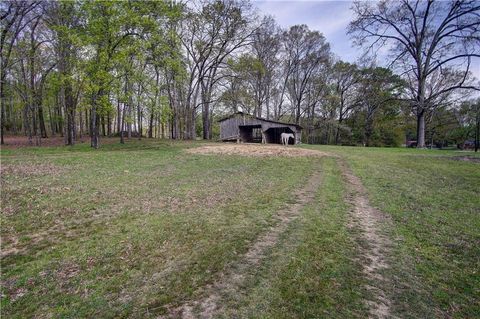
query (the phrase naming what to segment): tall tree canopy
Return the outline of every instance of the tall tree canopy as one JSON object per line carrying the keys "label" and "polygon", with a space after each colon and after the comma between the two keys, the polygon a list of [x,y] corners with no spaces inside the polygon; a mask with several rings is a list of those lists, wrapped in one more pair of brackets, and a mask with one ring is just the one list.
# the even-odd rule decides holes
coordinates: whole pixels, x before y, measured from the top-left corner
{"label": "tall tree canopy", "polygon": [[390,64],[397,69],[407,82],[407,96],[411,103],[412,108],[417,117],[417,129],[418,147],[425,147],[425,118],[428,112],[439,106],[443,100],[455,90],[462,89],[480,90],[479,86],[472,82],[470,70],[472,58],[480,58],[480,2],[473,0],[460,1],[406,0],[398,1],[384,0],[376,3],[355,1],[354,8],[355,18],[350,25],[350,32],[354,34],[356,43],[372,50],[387,46],[391,54]]}
{"label": "tall tree canopy", "polygon": [[[87,0],[67,1],[6,0],[1,2],[1,132],[10,135],[24,134],[32,144],[41,144],[43,139],[61,135],[69,146],[87,135],[93,148],[99,148],[102,136],[117,136],[122,144],[126,138],[215,139],[218,135],[218,118],[239,110],[256,116],[304,125],[303,140],[312,143],[375,145],[401,145],[408,139],[418,139],[418,147],[424,147],[426,140],[440,143],[457,142],[447,134],[437,134],[453,122],[460,127],[460,121],[443,121],[455,117],[458,99],[467,100],[469,95],[459,96],[459,90],[476,91],[478,87],[470,72],[472,60],[479,57],[479,4],[474,1],[405,1],[356,2],[353,7],[355,18],[349,28],[355,40],[373,53],[389,49],[388,63],[345,62],[334,56],[322,30],[311,30],[307,25],[294,25],[282,29],[271,16],[262,16],[248,0],[197,0],[192,2]],[[473,130],[465,130],[464,139],[472,138]],[[410,129],[416,123],[417,133]]]}

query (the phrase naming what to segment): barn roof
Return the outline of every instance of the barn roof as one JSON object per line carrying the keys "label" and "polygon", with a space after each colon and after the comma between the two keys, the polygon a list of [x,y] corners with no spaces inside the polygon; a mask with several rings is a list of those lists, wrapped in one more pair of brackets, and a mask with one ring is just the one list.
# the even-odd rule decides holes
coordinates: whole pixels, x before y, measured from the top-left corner
{"label": "barn roof", "polygon": [[299,125],[296,124],[283,122],[270,120],[264,118],[258,117],[242,112],[239,111],[234,113],[219,120],[217,121],[220,122],[221,122],[234,117],[238,115],[242,115],[257,119],[258,120],[266,122],[274,123],[291,126],[295,126],[298,129],[303,129],[303,127]]}

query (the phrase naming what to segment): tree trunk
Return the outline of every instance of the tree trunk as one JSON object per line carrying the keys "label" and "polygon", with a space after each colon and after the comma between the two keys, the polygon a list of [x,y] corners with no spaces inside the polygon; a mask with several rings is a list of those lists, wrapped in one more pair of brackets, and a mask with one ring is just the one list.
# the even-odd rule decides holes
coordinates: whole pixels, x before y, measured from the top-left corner
{"label": "tree trunk", "polygon": [[[162,122],[161,125],[161,138],[164,139],[165,139],[166,134],[165,133],[166,128],[165,123]],[[160,126],[159,124],[159,128],[160,130]]]}
{"label": "tree trunk", "polygon": [[51,131],[51,135],[54,136],[56,133],[55,128],[56,128],[53,117],[52,111],[52,107],[49,107],[49,119]]}
{"label": "tree trunk", "polygon": [[299,125],[300,120],[301,106],[301,101],[300,99],[297,103],[295,118],[295,124]]}
{"label": "tree trunk", "polygon": [[121,114],[120,101],[117,95],[117,133],[120,133],[121,129],[121,118],[122,118]]}
{"label": "tree trunk", "polygon": [[152,108],[150,116],[149,123],[148,138],[152,138],[153,136],[153,125],[154,115],[153,110]]}
{"label": "tree trunk", "polygon": [[193,140],[196,138],[195,121],[195,109],[196,108],[192,107],[184,111],[187,113],[185,115],[187,123],[186,122],[187,137],[186,135],[187,139],[189,139]]}
{"label": "tree trunk", "polygon": [[190,121],[188,129],[190,131],[189,135],[190,139],[193,139],[193,141],[196,137],[196,115],[195,108],[191,108],[193,109],[186,111],[190,114],[188,115],[190,120]]}
{"label": "tree trunk", "polygon": [[85,109],[85,132],[90,132],[89,127],[90,123],[89,125],[90,122],[89,117],[89,113],[87,109]]}
{"label": "tree trunk", "polygon": [[[479,152],[478,151],[480,147],[480,105],[477,104],[476,117],[476,125],[475,144],[475,152]],[[480,103],[480,101],[476,102],[479,103]]]}
{"label": "tree trunk", "polygon": [[16,135],[17,135],[17,122],[16,111],[14,109],[13,101],[13,97],[11,93],[10,98],[10,106],[12,118],[13,134]]}
{"label": "tree trunk", "polygon": [[127,131],[127,135],[130,140],[132,136],[132,110],[130,102],[128,105],[128,116]]}
{"label": "tree trunk", "polygon": [[[0,118],[1,116],[0,123],[0,127],[1,125],[0,132],[0,144],[3,145],[4,143],[4,131],[5,121],[4,117],[5,99],[5,87],[4,82],[5,84],[6,77],[4,74],[4,70],[2,70],[2,72],[0,82]],[[3,60],[2,62],[1,60],[2,64],[3,66]]]}
{"label": "tree trunk", "polygon": [[78,112],[79,122],[79,137],[82,138],[83,132],[83,119],[82,112],[80,111]]}
{"label": "tree trunk", "polygon": [[[39,122],[40,134],[42,138],[47,138],[47,135],[45,123],[43,111],[42,101],[42,97],[38,95],[37,99],[38,117]],[[37,94],[39,94],[38,91]]]}
{"label": "tree trunk", "polygon": [[371,139],[373,132],[373,128],[374,112],[375,108],[373,106],[369,105],[368,105],[366,110],[364,132],[364,146],[368,146],[367,147],[371,146]]}
{"label": "tree trunk", "polygon": [[367,118],[365,125],[365,129],[364,146],[368,146],[367,147],[371,146],[371,141],[372,131],[372,125],[371,120]]}
{"label": "tree trunk", "polygon": [[[142,130],[143,132],[142,123],[142,114],[140,106],[140,99],[138,99],[137,104],[137,117],[138,125],[137,123],[138,139],[140,140],[142,136]],[[139,92],[138,96],[140,96],[140,92]]]}
{"label": "tree trunk", "polygon": [[335,145],[338,145],[339,141],[340,133],[340,125],[341,123],[339,122],[336,129],[335,138]]}
{"label": "tree trunk", "polygon": [[102,136],[106,136],[106,124],[105,117],[103,114],[100,118],[102,131]]}
{"label": "tree trunk", "polygon": [[125,104],[123,104],[123,109],[121,118],[120,135],[120,143],[123,144],[125,143],[124,138],[124,134],[125,120],[124,122],[125,116]]}
{"label": "tree trunk", "polygon": [[202,90],[201,99],[202,97],[202,112],[203,132],[203,139],[209,139],[210,135],[210,99],[207,88],[205,86]]}
{"label": "tree trunk", "polygon": [[266,119],[269,120],[270,118],[270,94],[267,94],[266,101]]}
{"label": "tree trunk", "polygon": [[128,94],[128,99],[127,110],[128,120],[126,124],[127,126],[127,135],[129,139],[131,138],[132,130],[132,105],[133,103],[131,91],[131,86],[127,75],[126,80],[125,89],[125,93]]}
{"label": "tree trunk", "polygon": [[[95,102],[93,101],[92,106],[90,113],[90,129],[89,133],[91,141],[91,147],[96,148],[96,140],[94,136],[95,123],[95,119],[94,119],[96,112],[96,108],[94,104]],[[93,100],[93,97],[92,99]]]}
{"label": "tree trunk", "polygon": [[210,129],[209,108],[209,104],[208,102],[203,104],[203,112],[202,116],[203,124],[203,139],[209,139],[210,133]]}
{"label": "tree trunk", "polygon": [[108,112],[107,117],[107,135],[110,136],[111,136],[111,121],[112,123],[111,118],[111,112]]}
{"label": "tree trunk", "polygon": [[417,148],[425,148],[425,113],[426,112],[422,111],[421,112],[417,114]]}
{"label": "tree trunk", "polygon": [[31,131],[30,127],[29,116],[29,112],[28,105],[25,105],[23,109],[23,122],[25,136],[28,136],[30,140],[31,139],[31,135],[30,131]]}
{"label": "tree trunk", "polygon": [[338,145],[340,141],[340,127],[343,121],[343,118],[339,118],[337,128],[336,126],[335,138],[335,142],[334,140],[335,145]]}
{"label": "tree trunk", "polygon": [[62,110],[60,106],[59,105],[56,109],[57,114],[57,118],[58,128],[57,132],[59,132],[62,138],[64,136],[63,127],[62,118],[63,120],[62,111]]}
{"label": "tree trunk", "polygon": [[91,142],[91,147],[98,149],[99,145],[99,129],[100,125],[99,121],[99,117],[97,113],[97,103],[98,99],[100,99],[103,93],[103,92],[100,91],[97,95],[93,97],[92,106],[90,116],[91,128],[90,126]]}

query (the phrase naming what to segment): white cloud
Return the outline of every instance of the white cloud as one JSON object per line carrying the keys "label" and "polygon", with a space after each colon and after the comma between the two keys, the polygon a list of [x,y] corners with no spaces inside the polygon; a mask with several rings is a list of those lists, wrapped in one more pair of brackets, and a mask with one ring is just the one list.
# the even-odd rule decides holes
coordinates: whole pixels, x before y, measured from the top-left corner
{"label": "white cloud", "polygon": [[353,14],[350,9],[351,1],[276,1],[271,0],[267,1],[257,1],[253,3],[265,14],[273,15],[281,26],[285,28],[297,24],[304,24],[308,25],[310,29],[319,31],[324,34],[331,47],[333,53],[345,60],[353,62],[361,55],[359,48],[352,48],[350,40],[346,33],[349,22],[353,19]]}
{"label": "white cloud", "polygon": [[343,1],[257,1],[253,3],[264,13],[275,16],[279,24],[285,27],[297,24],[306,24],[312,29],[322,32],[327,38],[333,35],[340,30],[345,30],[352,18],[352,13],[350,9],[350,2]]}

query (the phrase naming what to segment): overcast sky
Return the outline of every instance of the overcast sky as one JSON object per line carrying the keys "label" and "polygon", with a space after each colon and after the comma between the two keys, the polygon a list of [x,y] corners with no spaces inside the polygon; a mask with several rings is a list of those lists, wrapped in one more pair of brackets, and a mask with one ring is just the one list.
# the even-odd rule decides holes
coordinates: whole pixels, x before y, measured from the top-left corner
{"label": "overcast sky", "polygon": [[352,48],[350,40],[346,33],[348,23],[354,18],[350,9],[351,1],[295,1],[269,0],[267,1],[253,1],[254,5],[258,7],[264,14],[269,14],[275,17],[280,26],[287,27],[297,24],[306,24],[312,30],[317,30],[323,33],[330,45],[333,52],[344,60],[354,62],[359,55],[358,48]]}
{"label": "overcast sky", "polygon": [[[331,47],[332,52],[345,61],[354,62],[361,54],[361,49],[352,46],[350,38],[346,33],[349,22],[353,19],[353,14],[350,8],[353,1],[348,1],[298,0],[294,1],[284,0],[253,0],[253,4],[261,10],[264,14],[268,14],[274,16],[279,25],[285,28],[297,24],[306,24],[312,30],[317,30],[324,34]],[[480,59],[475,59],[472,64],[472,73],[480,80]],[[380,60],[383,57],[379,55]],[[382,61],[377,61],[381,64]]]}

